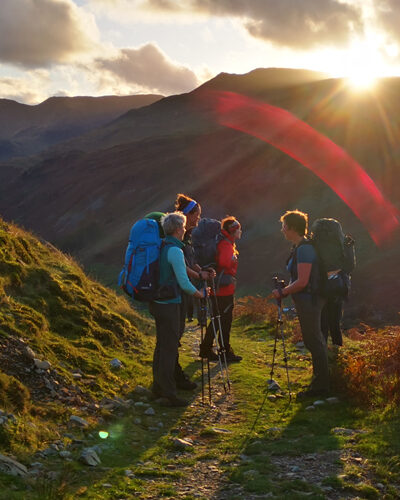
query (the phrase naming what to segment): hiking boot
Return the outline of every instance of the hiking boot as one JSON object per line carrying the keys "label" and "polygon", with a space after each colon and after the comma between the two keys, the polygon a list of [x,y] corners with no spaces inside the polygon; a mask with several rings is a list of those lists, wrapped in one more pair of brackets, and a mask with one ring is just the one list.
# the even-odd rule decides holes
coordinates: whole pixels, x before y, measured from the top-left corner
{"label": "hiking boot", "polygon": [[161,403],[162,406],[171,407],[184,407],[189,405],[189,401],[182,398],[177,397],[177,396],[167,398],[163,398],[163,400]]}
{"label": "hiking boot", "polygon": [[236,355],[232,349],[230,349],[226,354],[226,360],[228,363],[231,362],[239,362],[243,359],[242,356]]}
{"label": "hiking boot", "polygon": [[317,397],[324,398],[329,396],[329,390],[325,389],[316,389],[309,387],[303,391],[301,391],[296,395],[296,399],[297,401],[301,401],[311,397]]}
{"label": "hiking boot", "polygon": [[195,390],[197,387],[197,383],[194,382],[190,380],[189,376],[183,372],[182,371],[182,375],[176,380],[176,385],[178,389],[185,390]]}
{"label": "hiking boot", "polygon": [[218,355],[211,349],[207,350],[204,350],[200,348],[199,357],[206,359],[207,359],[210,361],[218,361],[219,359]]}
{"label": "hiking boot", "polygon": [[176,382],[176,385],[178,389],[187,390],[193,390],[197,388],[197,384],[196,383],[191,381],[189,377],[183,370],[180,364],[178,363],[177,362],[175,369],[174,377]]}

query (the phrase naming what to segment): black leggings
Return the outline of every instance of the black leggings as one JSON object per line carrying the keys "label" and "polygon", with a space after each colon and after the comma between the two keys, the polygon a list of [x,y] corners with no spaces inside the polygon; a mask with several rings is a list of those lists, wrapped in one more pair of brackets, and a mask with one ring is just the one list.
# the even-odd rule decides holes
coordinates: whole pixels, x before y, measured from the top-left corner
{"label": "black leggings", "polygon": [[339,297],[335,297],[327,299],[327,300],[322,310],[321,321],[321,330],[327,343],[329,332],[332,340],[332,344],[342,346],[343,341],[342,338],[341,325],[340,325],[343,313],[343,299]]}
{"label": "black leggings", "polygon": [[[221,322],[223,345],[228,353],[230,349],[230,333],[233,315],[234,299],[233,295],[227,296],[214,296],[210,297],[212,310],[210,313],[212,319],[214,316],[214,321],[210,321],[201,347],[206,351],[211,350],[215,338],[214,333],[213,322],[215,327],[216,332],[219,332],[219,322],[217,317],[219,312]],[[219,343],[221,346],[221,340],[219,336]]]}

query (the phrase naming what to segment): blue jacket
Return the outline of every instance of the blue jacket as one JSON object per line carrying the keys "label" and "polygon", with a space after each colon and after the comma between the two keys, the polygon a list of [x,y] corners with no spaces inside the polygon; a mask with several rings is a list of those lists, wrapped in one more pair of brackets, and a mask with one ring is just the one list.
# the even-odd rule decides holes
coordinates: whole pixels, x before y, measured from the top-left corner
{"label": "blue jacket", "polygon": [[161,251],[160,262],[160,285],[180,285],[176,288],[179,290],[178,296],[172,299],[162,300],[155,301],[158,303],[166,304],[167,303],[181,303],[181,290],[190,295],[194,295],[197,290],[190,281],[187,274],[184,256],[182,249],[184,247],[184,243],[176,238],[169,235],[165,239],[165,243]]}

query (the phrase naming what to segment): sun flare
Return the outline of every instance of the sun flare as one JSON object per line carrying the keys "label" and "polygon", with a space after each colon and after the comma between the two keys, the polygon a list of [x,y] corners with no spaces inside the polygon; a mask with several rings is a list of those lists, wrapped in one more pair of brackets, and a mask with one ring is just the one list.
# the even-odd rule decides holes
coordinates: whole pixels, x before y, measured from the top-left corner
{"label": "sun flare", "polygon": [[347,80],[350,86],[356,90],[370,89],[374,86],[379,76],[369,70],[369,68],[355,68],[353,72],[349,72],[348,77],[347,75]]}

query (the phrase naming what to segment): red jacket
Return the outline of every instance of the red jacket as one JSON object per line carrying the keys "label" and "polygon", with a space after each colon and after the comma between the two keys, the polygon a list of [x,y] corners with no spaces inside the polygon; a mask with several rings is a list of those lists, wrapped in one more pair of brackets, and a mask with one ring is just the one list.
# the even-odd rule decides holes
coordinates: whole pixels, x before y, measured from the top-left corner
{"label": "red jacket", "polygon": [[[217,245],[217,253],[216,257],[217,269],[217,274],[224,270],[224,274],[235,277],[237,272],[238,261],[234,251],[234,238],[227,231],[223,230],[221,232],[224,237]],[[226,296],[233,295],[235,291],[235,283],[226,286],[220,287],[216,294],[218,296]]]}

